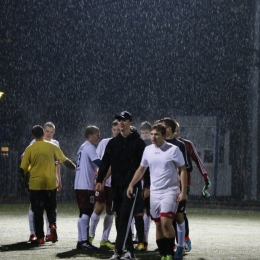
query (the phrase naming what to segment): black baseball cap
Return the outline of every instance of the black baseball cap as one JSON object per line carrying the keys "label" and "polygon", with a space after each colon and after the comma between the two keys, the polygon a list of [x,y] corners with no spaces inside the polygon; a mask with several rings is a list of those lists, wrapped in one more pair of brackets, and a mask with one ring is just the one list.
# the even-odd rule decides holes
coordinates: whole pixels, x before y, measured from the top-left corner
{"label": "black baseball cap", "polygon": [[132,116],[128,111],[124,111],[122,112],[118,115],[115,116],[115,119],[119,119],[117,120],[123,119],[127,120],[132,121]]}

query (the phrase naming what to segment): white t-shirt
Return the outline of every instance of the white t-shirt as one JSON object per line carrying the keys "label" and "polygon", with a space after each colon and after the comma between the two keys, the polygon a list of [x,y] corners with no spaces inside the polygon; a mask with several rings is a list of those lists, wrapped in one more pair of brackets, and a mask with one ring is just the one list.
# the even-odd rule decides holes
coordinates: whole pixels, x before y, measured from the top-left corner
{"label": "white t-shirt", "polygon": [[[53,139],[51,139],[50,142],[54,144],[58,147],[60,148],[59,142],[57,140]],[[30,145],[34,143],[35,142],[37,141],[34,139],[33,139],[30,144]],[[46,139],[45,141],[47,141]]]}
{"label": "white t-shirt", "polygon": [[85,141],[80,147],[77,153],[78,158],[77,161],[77,166],[75,180],[74,185],[74,189],[87,190],[94,190],[96,174],[97,166],[92,162],[100,158],[97,155],[95,146],[90,143],[91,142]]}
{"label": "white t-shirt", "polygon": [[179,176],[177,167],[185,165],[185,162],[182,153],[178,147],[169,143],[165,142],[161,147],[157,147],[153,144],[146,147],[143,154],[141,162],[141,166],[149,167],[150,171],[151,186],[150,187],[151,193],[152,191],[161,192],[165,192],[168,190],[179,190],[180,185],[179,180]]}
{"label": "white t-shirt", "polygon": [[[97,154],[102,160],[103,154],[104,156],[105,149],[108,143],[112,138],[105,138],[107,139],[102,139],[98,145],[97,149],[96,152],[97,150]],[[111,187],[111,176],[106,180],[105,185],[105,186],[110,187]]]}

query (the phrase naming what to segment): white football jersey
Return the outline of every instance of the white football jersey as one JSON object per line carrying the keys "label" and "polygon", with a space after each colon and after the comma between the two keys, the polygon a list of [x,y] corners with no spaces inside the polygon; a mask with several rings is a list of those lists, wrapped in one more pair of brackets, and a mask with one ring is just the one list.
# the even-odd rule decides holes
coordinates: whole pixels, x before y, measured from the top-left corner
{"label": "white football jersey", "polygon": [[77,159],[77,165],[76,174],[75,178],[74,189],[93,190],[94,190],[96,174],[97,166],[92,162],[100,158],[97,155],[95,146],[90,143],[91,142],[85,141],[80,147],[77,153],[78,158]]}
{"label": "white football jersey", "polygon": [[185,165],[184,159],[180,149],[176,146],[166,142],[159,148],[153,144],[146,147],[143,154],[141,162],[141,166],[149,167],[150,171],[151,186],[150,187],[151,192],[153,191],[160,192],[164,192],[168,190],[179,190],[180,185],[179,180],[178,167]]}
{"label": "white football jersey", "polygon": [[[54,144],[58,147],[60,148],[59,142],[57,140],[53,139],[51,139],[50,142]],[[35,142],[37,141],[34,139],[33,139],[30,144],[30,145],[34,143]],[[46,141],[46,140],[45,139],[45,141]]]}
{"label": "white football jersey", "polygon": [[[98,145],[97,149],[96,152],[97,150],[97,154],[102,160],[103,154],[104,156],[105,149],[108,143],[112,138],[105,138],[107,139],[102,139]],[[110,187],[111,187],[111,176],[106,180],[105,185],[105,186]]]}

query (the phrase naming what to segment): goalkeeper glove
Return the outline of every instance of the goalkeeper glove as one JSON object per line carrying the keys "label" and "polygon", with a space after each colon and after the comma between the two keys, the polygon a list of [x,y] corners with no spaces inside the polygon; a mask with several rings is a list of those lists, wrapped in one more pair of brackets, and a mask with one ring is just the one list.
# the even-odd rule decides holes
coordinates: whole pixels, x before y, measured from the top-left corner
{"label": "goalkeeper glove", "polygon": [[211,182],[208,177],[204,180],[205,184],[202,190],[202,196],[205,197],[203,198],[210,197],[209,189],[211,188]]}

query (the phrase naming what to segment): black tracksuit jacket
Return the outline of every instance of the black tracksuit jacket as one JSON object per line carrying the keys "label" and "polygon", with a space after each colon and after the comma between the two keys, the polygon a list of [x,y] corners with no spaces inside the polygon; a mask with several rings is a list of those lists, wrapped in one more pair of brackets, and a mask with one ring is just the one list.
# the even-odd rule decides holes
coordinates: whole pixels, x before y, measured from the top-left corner
{"label": "black tracksuit jacket", "polygon": [[[136,171],[140,165],[141,160],[143,152],[145,148],[145,143],[140,137],[137,131],[133,131],[129,136],[123,137],[120,133],[115,137],[110,140],[107,145],[102,159],[98,173],[97,183],[101,183],[106,175],[110,165],[111,165],[111,187],[127,187],[131,181]],[[149,187],[150,181],[150,176],[145,175],[145,182],[144,187]]]}

